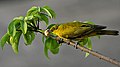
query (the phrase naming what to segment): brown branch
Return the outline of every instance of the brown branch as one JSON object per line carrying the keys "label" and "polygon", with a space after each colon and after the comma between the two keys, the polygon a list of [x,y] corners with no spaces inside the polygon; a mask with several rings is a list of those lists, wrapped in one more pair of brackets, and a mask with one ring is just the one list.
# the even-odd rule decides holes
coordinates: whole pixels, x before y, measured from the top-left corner
{"label": "brown branch", "polygon": [[[94,56],[98,57],[98,58],[106,61],[111,63],[120,67],[120,62],[116,60],[105,56],[95,51],[89,49],[85,47],[78,45],[77,44],[77,49],[78,48],[83,51],[86,52],[87,52],[93,55]],[[70,45],[72,46],[76,45],[74,42],[69,41]],[[68,43],[68,41],[66,40],[63,41]]]}
{"label": "brown branch", "polygon": [[[81,50],[85,52],[87,52],[93,55],[94,56],[96,56],[98,58],[108,62],[117,66],[120,67],[120,62],[116,60],[105,56],[100,53],[97,52],[89,49],[85,47],[78,45],[76,47]],[[44,34],[47,36],[51,37],[57,40],[58,41],[62,40],[61,39],[60,37],[54,37],[51,33],[50,35],[50,31],[46,30]],[[65,43],[69,43],[69,45],[74,47],[76,44],[76,43],[69,40],[63,39],[63,40]]]}

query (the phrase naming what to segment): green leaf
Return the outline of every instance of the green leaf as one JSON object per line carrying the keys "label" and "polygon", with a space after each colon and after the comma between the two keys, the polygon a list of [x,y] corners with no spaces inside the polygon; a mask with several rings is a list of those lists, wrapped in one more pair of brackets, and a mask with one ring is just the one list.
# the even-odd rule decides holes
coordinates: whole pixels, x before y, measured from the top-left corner
{"label": "green leaf", "polygon": [[29,16],[34,12],[38,10],[38,7],[34,6],[27,11],[27,16]]}
{"label": "green leaf", "polygon": [[32,14],[31,16],[26,16],[24,20],[26,21],[31,20],[34,18]]}
{"label": "green leaf", "polygon": [[59,48],[55,48],[57,49],[53,49],[49,50],[53,53],[51,54],[58,54],[59,52]]}
{"label": "green leaf", "polygon": [[45,41],[45,44],[48,49],[50,49],[51,45],[51,38],[49,37],[47,37]]}
{"label": "green leaf", "polygon": [[6,42],[6,44],[12,45],[10,43],[10,34]]}
{"label": "green leaf", "polygon": [[43,35],[42,35],[42,41],[44,45],[45,36]]}
{"label": "green leaf", "polygon": [[58,48],[60,46],[56,40],[51,38],[50,41],[51,39],[51,43],[50,50]]}
{"label": "green leaf", "polygon": [[84,21],[84,23],[92,24],[95,25],[95,23],[90,21]]}
{"label": "green leaf", "polygon": [[18,50],[19,40],[22,33],[23,32],[20,31],[16,32],[16,33],[14,37],[10,37],[10,43],[12,46],[13,51],[17,54],[18,54]]}
{"label": "green leaf", "polygon": [[18,16],[20,17],[15,17],[10,23],[8,27],[8,34],[13,37],[14,37],[16,33],[16,29],[20,28],[20,22],[23,21],[24,17],[22,16]]}
{"label": "green leaf", "polygon": [[51,24],[46,28],[49,29],[56,24]]}
{"label": "green leaf", "polygon": [[48,6],[44,6],[43,9],[43,10],[47,12],[50,18],[55,18],[56,16],[55,12]]}
{"label": "green leaf", "polygon": [[96,35],[96,36],[99,40],[101,38],[100,35]]}
{"label": "green leaf", "polygon": [[2,50],[6,42],[9,38],[9,34],[7,33],[5,34],[4,35],[1,39],[0,41],[0,45],[2,48]]}
{"label": "green leaf", "polygon": [[47,37],[45,42],[45,46],[44,51],[47,58],[48,56],[48,51],[49,49],[52,53],[53,54],[58,54],[59,50],[59,46],[60,46],[55,39],[50,38],[52,37]]}
{"label": "green leaf", "polygon": [[78,42],[81,46],[85,46],[87,44],[88,40],[88,38],[87,38],[83,39],[83,40]]}
{"label": "green leaf", "polygon": [[41,18],[40,14],[35,14],[34,17],[41,20]]}
{"label": "green leaf", "polygon": [[8,29],[8,33],[9,35],[14,37],[16,33],[15,20],[14,20],[9,24]]}
{"label": "green leaf", "polygon": [[33,31],[27,31],[27,33],[22,35],[24,36],[24,41],[26,45],[30,45],[34,39],[35,37],[35,35]]}
{"label": "green leaf", "polygon": [[20,22],[22,32],[24,33],[22,34],[26,34],[27,30],[27,22],[23,21]]}
{"label": "green leaf", "polygon": [[[90,38],[88,38],[88,45],[87,43],[86,47],[91,50],[92,48],[92,43]],[[86,53],[85,57],[88,57],[89,55],[89,53]]]}
{"label": "green leaf", "polygon": [[12,20],[14,20],[15,28],[18,30],[20,30],[20,26],[21,28],[20,23],[22,21],[24,21],[24,17],[22,16],[18,16],[20,17],[16,17]]}
{"label": "green leaf", "polygon": [[47,26],[49,24],[49,20],[45,15],[41,14],[40,13],[41,19],[42,20],[46,23]]}
{"label": "green leaf", "polygon": [[44,52],[45,56],[49,59],[48,53],[48,49],[49,49],[51,45],[50,41],[50,37],[47,37],[45,41]]}
{"label": "green leaf", "polygon": [[50,59],[48,55],[48,49],[46,45],[44,47],[44,53],[47,58]]}
{"label": "green leaf", "polygon": [[88,41],[88,38],[85,38],[83,41],[83,45],[86,45]]}

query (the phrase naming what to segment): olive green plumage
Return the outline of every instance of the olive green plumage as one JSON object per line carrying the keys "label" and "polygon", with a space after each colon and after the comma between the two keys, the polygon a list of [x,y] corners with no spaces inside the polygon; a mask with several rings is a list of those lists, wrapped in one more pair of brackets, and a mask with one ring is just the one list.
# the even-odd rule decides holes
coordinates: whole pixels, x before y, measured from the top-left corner
{"label": "olive green plumage", "polygon": [[84,23],[76,21],[77,22],[70,22],[59,24],[55,24],[57,25],[52,26],[50,30],[52,31],[52,33],[57,35],[62,38],[75,40],[79,40],[83,39],[87,37],[99,35],[118,35],[118,31],[114,30],[103,30],[107,27],[105,26],[96,25],[85,23]]}

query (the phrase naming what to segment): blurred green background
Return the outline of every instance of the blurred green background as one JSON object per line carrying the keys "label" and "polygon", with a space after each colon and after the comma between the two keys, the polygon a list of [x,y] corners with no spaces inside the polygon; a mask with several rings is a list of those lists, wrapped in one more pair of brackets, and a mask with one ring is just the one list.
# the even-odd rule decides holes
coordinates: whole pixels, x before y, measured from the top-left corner
{"label": "blurred green background", "polygon": [[[26,14],[27,10],[33,6],[42,6],[47,5],[49,6],[56,12],[57,16],[55,20],[54,19],[49,22],[51,23],[62,23],[75,20],[82,21],[89,20],[95,22],[95,24],[105,25],[108,26],[108,29],[115,29],[119,31],[120,29],[120,0],[0,0],[0,38],[6,33],[8,24],[14,17]],[[33,43],[29,46],[25,46],[22,37],[21,38],[19,48],[19,53],[18,55],[14,54],[10,45],[6,45],[3,51],[0,48],[0,67],[117,67],[107,62],[100,60],[97,58],[91,55],[87,58],[84,58],[85,53],[72,47],[65,45],[61,46],[60,51],[58,55],[52,55],[50,52],[49,56],[51,57],[51,60],[47,60],[45,56],[44,55],[43,48],[44,46],[42,42],[41,41],[41,35],[39,34],[37,34],[35,39]],[[92,38],[93,45],[93,49],[107,56],[120,60],[120,45],[119,40],[120,42],[120,36],[102,36],[101,39],[96,38]],[[45,25],[41,24],[41,28],[45,29]]]}

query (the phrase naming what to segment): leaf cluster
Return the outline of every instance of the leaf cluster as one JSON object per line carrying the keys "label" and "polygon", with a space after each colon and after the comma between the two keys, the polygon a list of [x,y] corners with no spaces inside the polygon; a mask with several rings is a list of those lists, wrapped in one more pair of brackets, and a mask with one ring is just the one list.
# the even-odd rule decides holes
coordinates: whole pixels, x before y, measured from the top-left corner
{"label": "leaf cluster", "polygon": [[49,7],[48,6],[40,7],[33,6],[33,7],[28,10],[26,16],[22,16],[16,17],[12,20],[8,26],[8,30],[7,31],[3,36],[0,41],[0,44],[3,50],[5,43],[6,43],[11,45],[13,50],[17,55],[18,51],[19,42],[21,35],[23,35],[24,41],[24,42],[26,46],[31,44],[33,41],[35,37],[35,32],[38,32],[43,33],[42,29],[39,29],[39,23],[43,21],[47,26],[49,23],[49,18],[51,19],[56,17],[54,16],[56,16],[54,11]]}

